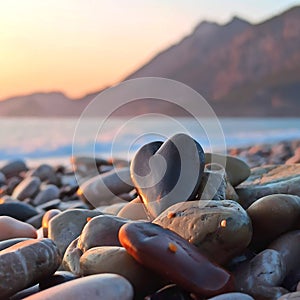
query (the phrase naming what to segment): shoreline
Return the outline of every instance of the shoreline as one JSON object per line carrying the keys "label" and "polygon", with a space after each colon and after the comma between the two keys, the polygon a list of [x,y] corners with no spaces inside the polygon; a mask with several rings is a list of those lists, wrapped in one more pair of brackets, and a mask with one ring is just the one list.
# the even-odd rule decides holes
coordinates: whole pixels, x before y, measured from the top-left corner
{"label": "shoreline", "polygon": [[[242,159],[244,161],[252,168],[263,165],[272,164],[284,164],[292,157],[296,156],[292,162],[293,163],[297,162],[300,163],[300,150],[296,150],[300,147],[300,138],[298,139],[290,139],[272,143],[260,143],[239,147],[229,147],[226,154]],[[45,163],[54,166],[71,166],[71,156],[60,156],[56,157],[49,157],[39,158],[19,159],[26,162],[30,168],[36,167],[40,164]],[[111,159],[122,159],[127,160],[120,156],[116,157],[110,157],[106,154],[102,155],[100,153],[95,157],[108,160]],[[4,165],[11,161],[15,160],[19,160],[17,157],[16,159],[0,160],[0,168]],[[83,155],[89,157],[93,157],[90,155]],[[219,153],[217,151],[212,153]]]}

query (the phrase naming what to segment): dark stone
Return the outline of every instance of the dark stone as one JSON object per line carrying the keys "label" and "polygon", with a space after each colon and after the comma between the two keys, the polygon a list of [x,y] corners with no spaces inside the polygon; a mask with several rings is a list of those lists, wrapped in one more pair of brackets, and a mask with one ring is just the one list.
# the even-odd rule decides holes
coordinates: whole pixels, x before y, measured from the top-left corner
{"label": "dark stone", "polygon": [[163,143],[159,142],[153,142],[146,145],[139,149],[132,161],[131,166],[131,176],[136,189],[141,199],[144,203],[152,219],[158,216],[164,210],[170,206],[179,202],[195,199],[200,183],[204,168],[205,159],[203,149],[197,142],[187,135],[183,134],[177,134],[167,140]]}
{"label": "dark stone", "polygon": [[39,282],[39,286],[40,290],[44,290],[52,287],[78,278],[79,277],[70,272],[64,271],[56,271],[51,277],[47,278],[46,279]]}
{"label": "dark stone", "polygon": [[16,161],[12,161],[3,166],[0,170],[5,176],[8,179],[12,177],[17,176],[22,172],[24,172],[28,170],[28,169],[24,161],[20,160],[14,160]]}
{"label": "dark stone", "polygon": [[15,202],[11,202],[0,204],[0,216],[9,216],[21,221],[25,221],[34,216],[38,214],[38,212],[35,208],[28,204],[21,202],[17,201]]}
{"label": "dark stone", "polygon": [[49,201],[56,199],[59,197],[60,192],[57,186],[56,186],[52,184],[48,184],[50,185],[43,186],[41,189],[41,190],[37,195],[32,201],[32,204],[35,206],[43,204],[48,202]]}

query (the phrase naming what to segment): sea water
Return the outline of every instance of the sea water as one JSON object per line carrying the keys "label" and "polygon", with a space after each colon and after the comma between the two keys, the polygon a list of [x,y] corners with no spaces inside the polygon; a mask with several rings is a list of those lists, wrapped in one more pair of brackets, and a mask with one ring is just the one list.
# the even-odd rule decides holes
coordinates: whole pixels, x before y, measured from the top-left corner
{"label": "sea water", "polygon": [[300,119],[290,118],[242,118],[198,119],[167,117],[160,118],[148,116],[144,118],[115,118],[105,119],[97,118],[85,120],[65,118],[61,119],[21,118],[0,118],[0,161],[19,159],[46,161],[62,161],[73,155],[94,155],[105,157],[116,157],[130,159],[137,149],[146,143],[157,140],[163,140],[179,132],[184,132],[194,137],[206,151],[214,151],[223,152],[232,147],[242,147],[256,144],[276,142],[295,139],[300,139]]}

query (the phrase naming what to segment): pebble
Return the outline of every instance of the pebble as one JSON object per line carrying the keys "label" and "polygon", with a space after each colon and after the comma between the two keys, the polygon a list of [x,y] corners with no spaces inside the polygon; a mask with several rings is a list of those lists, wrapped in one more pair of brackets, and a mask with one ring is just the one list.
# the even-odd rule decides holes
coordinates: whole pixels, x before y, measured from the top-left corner
{"label": "pebble", "polygon": [[38,177],[42,182],[46,182],[49,184],[53,184],[57,185],[59,182],[57,176],[53,167],[47,164],[41,164],[36,168],[32,170],[27,173],[27,176],[36,177]]}
{"label": "pebble", "polygon": [[299,292],[288,293],[284,295],[277,299],[278,300],[300,300],[300,292],[298,291]]}
{"label": "pebble", "polygon": [[53,209],[58,209],[62,203],[63,202],[59,199],[54,199],[52,200],[37,206],[36,207],[37,210],[47,211]]}
{"label": "pebble", "polygon": [[78,237],[71,242],[67,248],[63,257],[62,268],[63,270],[68,271],[69,271],[74,274],[79,275],[80,275],[80,258],[83,254],[82,250],[77,247],[78,243],[79,237]]}
{"label": "pebble", "polygon": [[148,216],[146,212],[144,204],[141,202],[140,198],[137,198],[128,203],[121,209],[117,215],[119,217],[120,217],[132,220],[148,220]]}
{"label": "pebble", "polygon": [[24,299],[25,300],[62,300],[60,299],[69,300],[83,300],[81,299],[96,300],[102,299],[109,300],[133,300],[134,294],[132,285],[124,278],[118,275],[114,274],[101,274],[97,275],[93,275],[82,278],[76,279],[56,286],[35,294]]}
{"label": "pebble", "polygon": [[12,178],[10,177],[18,176],[20,173],[25,172],[28,170],[28,169],[24,161],[20,160],[17,160],[9,162],[0,169],[1,173],[3,173],[7,179]]}
{"label": "pebble", "polygon": [[205,164],[214,163],[216,163],[222,165],[225,169],[228,179],[232,186],[234,187],[238,185],[247,179],[250,175],[250,169],[248,165],[242,160],[236,157],[231,156],[229,155],[225,155],[213,153],[205,153]]}
{"label": "pebble", "polygon": [[101,247],[95,247],[85,252],[80,258],[80,273],[84,276],[105,273],[112,273],[120,275],[127,279],[133,286],[135,293],[135,297],[142,300],[147,294],[152,293],[163,286],[164,281],[156,274],[145,268],[130,256],[123,247],[111,246],[103,246]]}
{"label": "pebble", "polygon": [[198,247],[201,252],[208,257],[219,264],[226,264],[230,259],[239,254],[247,247],[251,240],[252,236],[252,228],[251,221],[247,213],[238,203],[229,200],[219,201],[212,200],[210,201],[198,200],[200,201],[191,201],[179,203],[172,206],[166,210],[160,215],[153,222],[165,228],[172,230],[191,243]]}
{"label": "pebble", "polygon": [[17,219],[21,221],[25,221],[34,216],[38,215],[38,211],[32,206],[26,203],[18,201],[12,201],[8,200],[0,204],[0,216],[9,216],[13,218]]}
{"label": "pebble", "polygon": [[102,215],[93,218],[86,224],[81,233],[78,243],[78,248],[84,252],[94,247],[103,246],[121,246],[118,238],[118,234],[120,227],[129,222],[129,220],[122,218],[114,216],[106,215]]}
{"label": "pebble", "polygon": [[159,142],[154,142],[147,144],[139,149],[132,160],[130,170],[132,179],[135,187],[148,212],[151,219],[157,217],[160,213],[173,204],[184,201],[195,199],[200,183],[204,168],[204,153],[202,147],[191,137],[184,134],[177,134],[167,140],[163,143]]}
{"label": "pebble", "polygon": [[39,191],[39,189],[41,182],[39,178],[37,177],[26,177],[14,190],[12,196],[17,199],[23,201],[21,200],[25,200],[27,198],[32,198],[36,196]]}
{"label": "pebble", "polygon": [[82,200],[88,203],[94,207],[100,207],[98,206],[108,205],[124,201],[124,200],[115,196],[125,193],[129,193],[133,188],[132,182],[131,181],[129,168],[124,168],[120,169],[115,169],[111,171],[94,177],[90,179],[80,186],[78,193]]}
{"label": "pebble", "polygon": [[0,242],[0,251],[1,251],[12,246],[16,244],[30,239],[31,238],[12,238],[8,239],[5,240],[1,241]]}
{"label": "pebble", "polygon": [[234,271],[234,273],[236,280],[236,286],[237,290],[248,294],[259,300],[262,299],[276,299],[288,292],[288,291],[280,286],[283,281],[286,274],[286,266],[284,262],[280,253],[271,249],[267,249],[257,255],[250,261],[243,264]]}
{"label": "pebble", "polygon": [[210,298],[207,300],[254,300],[254,298],[248,295],[243,293],[236,292],[234,293],[228,293],[216,296],[217,297]]}
{"label": "pebble", "polygon": [[54,184],[50,184],[48,185],[42,186],[40,191],[32,201],[33,206],[37,206],[48,202],[49,201],[56,199],[59,197],[60,191],[57,186],[53,185]]}
{"label": "pebble", "polygon": [[22,178],[20,177],[14,176],[7,180],[7,187],[6,194],[8,195],[12,195],[12,194],[14,190],[22,180]]}
{"label": "pebble", "polygon": [[236,191],[240,199],[240,203],[244,208],[248,208],[251,204],[260,198],[272,194],[289,194],[296,195],[300,196],[300,164],[295,164],[291,165],[271,165],[258,167],[251,170],[251,176],[244,182],[237,187],[236,186]]}
{"label": "pebble", "polygon": [[221,293],[228,292],[233,290],[233,284],[231,275],[223,269],[210,261],[200,253],[198,249],[175,233],[169,230],[164,229],[156,224],[141,221],[139,222],[133,222],[123,225],[119,232],[119,239],[122,245],[133,258],[137,260],[141,264],[180,286],[190,292],[200,296],[213,296]]}
{"label": "pebble", "polygon": [[16,238],[35,238],[37,237],[36,230],[32,225],[26,223],[7,216],[0,216],[0,229],[1,227],[0,236],[0,241]]}
{"label": "pebble", "polygon": [[253,236],[251,244],[251,248],[258,249],[260,250],[265,248],[268,244],[285,232],[297,229],[300,229],[300,197],[292,195],[278,194],[270,195],[261,198],[252,204],[247,210],[247,212],[252,221],[253,231]]}
{"label": "pebble", "polygon": [[58,250],[53,241],[46,239],[42,239],[40,240],[27,240],[10,247],[0,252],[0,297],[3,299],[16,293],[28,287],[53,274],[59,266],[61,262],[61,258]]}
{"label": "pebble", "polygon": [[51,219],[61,213],[61,211],[57,209],[52,209],[48,211],[43,215],[42,222],[42,224],[41,224],[43,231],[43,235],[44,237],[48,237],[48,233],[49,223]]}
{"label": "pebble", "polygon": [[289,289],[295,291],[297,285],[300,280],[300,263],[299,259],[300,249],[300,230],[292,231],[282,235],[268,246],[268,249],[273,249],[279,252],[282,256],[282,258],[286,265],[286,272],[287,274],[284,281],[285,282],[284,286]]}
{"label": "pebble", "polygon": [[71,209],[73,210],[68,210],[61,213],[52,218],[49,223],[48,230],[48,237],[53,240],[56,244],[62,256],[64,255],[65,251],[69,245],[73,240],[79,236],[83,228],[87,222],[87,219],[97,216],[102,213],[98,211],[93,211],[81,209]]}
{"label": "pebble", "polygon": [[95,217],[88,222],[83,229],[79,238],[75,239],[68,247],[65,253],[63,260],[63,266],[65,270],[68,270],[76,274],[80,274],[80,267],[79,263],[81,255],[85,252],[92,248],[102,246],[121,246],[120,242],[118,238],[118,234],[120,227],[128,222],[128,220],[108,215],[103,215]]}

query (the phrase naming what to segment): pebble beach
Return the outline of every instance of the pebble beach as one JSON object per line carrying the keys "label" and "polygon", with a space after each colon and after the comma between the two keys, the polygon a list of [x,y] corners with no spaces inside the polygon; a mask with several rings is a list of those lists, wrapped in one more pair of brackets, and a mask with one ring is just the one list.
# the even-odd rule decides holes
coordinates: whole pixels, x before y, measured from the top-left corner
{"label": "pebble beach", "polygon": [[152,142],[144,145],[136,152],[130,162],[123,159],[81,156],[71,157],[69,164],[55,164],[41,163],[33,167],[24,160],[13,160],[0,166],[0,299],[15,300],[19,299],[38,300],[46,299],[165,300],[200,300],[208,299],[219,300],[250,299],[267,300],[300,299],[300,140],[285,141],[274,144],[259,144],[247,147],[229,149],[227,154],[205,153],[201,145],[190,136],[183,134],[177,134],[162,142]]}

